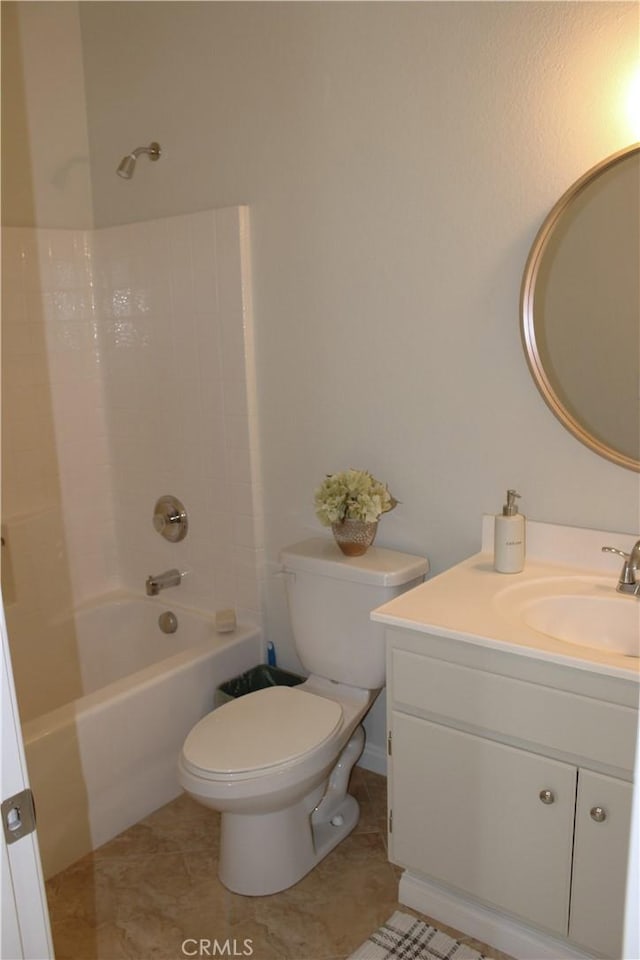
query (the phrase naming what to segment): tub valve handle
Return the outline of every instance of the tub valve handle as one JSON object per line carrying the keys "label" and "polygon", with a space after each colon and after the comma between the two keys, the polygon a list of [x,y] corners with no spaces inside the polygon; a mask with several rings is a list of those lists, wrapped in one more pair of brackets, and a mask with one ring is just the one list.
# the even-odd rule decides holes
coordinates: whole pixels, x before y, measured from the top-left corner
{"label": "tub valve handle", "polygon": [[184,505],[175,497],[171,495],[165,495],[157,501],[154,508],[153,521],[154,529],[166,539],[172,542],[178,542],[186,537],[188,530],[188,519]]}

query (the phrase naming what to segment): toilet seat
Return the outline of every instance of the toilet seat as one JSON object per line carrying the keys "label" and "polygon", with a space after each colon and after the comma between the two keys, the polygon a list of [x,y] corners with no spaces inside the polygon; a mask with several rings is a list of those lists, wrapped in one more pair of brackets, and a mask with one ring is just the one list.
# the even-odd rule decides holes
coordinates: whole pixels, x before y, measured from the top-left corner
{"label": "toilet seat", "polygon": [[185,768],[195,776],[210,780],[251,778],[299,760],[319,748],[339,730],[343,721],[343,709],[337,701],[289,687],[270,687],[237,699],[205,716],[191,731],[184,744],[181,759]]}

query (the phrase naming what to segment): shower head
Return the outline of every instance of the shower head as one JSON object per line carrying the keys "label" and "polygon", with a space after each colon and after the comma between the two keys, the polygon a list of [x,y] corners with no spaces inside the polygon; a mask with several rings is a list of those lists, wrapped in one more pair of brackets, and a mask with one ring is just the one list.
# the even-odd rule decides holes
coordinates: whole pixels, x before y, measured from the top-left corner
{"label": "shower head", "polygon": [[147,154],[151,160],[155,161],[159,159],[161,152],[160,145],[156,142],[151,142],[148,147],[138,147],[122,159],[117,169],[117,174],[124,179],[131,179],[133,175],[137,158],[141,154]]}
{"label": "shower head", "polygon": [[117,174],[124,179],[129,179],[132,177],[135,168],[136,158],[133,154],[129,154],[122,159],[117,169]]}

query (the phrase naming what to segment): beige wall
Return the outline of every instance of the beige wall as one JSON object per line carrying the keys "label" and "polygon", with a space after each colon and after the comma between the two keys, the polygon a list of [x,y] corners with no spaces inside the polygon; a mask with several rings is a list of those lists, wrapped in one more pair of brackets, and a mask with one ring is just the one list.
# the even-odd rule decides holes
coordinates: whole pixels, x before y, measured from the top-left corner
{"label": "beige wall", "polygon": [[2,102],[2,221],[5,226],[87,227],[92,225],[92,215],[87,122],[78,2],[39,2],[2,2],[2,83],[4,94]]}

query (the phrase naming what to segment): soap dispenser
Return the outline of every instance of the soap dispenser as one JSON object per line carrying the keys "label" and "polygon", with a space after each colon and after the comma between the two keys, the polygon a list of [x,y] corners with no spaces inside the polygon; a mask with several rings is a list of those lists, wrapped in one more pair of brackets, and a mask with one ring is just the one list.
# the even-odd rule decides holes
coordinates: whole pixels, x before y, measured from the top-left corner
{"label": "soap dispenser", "polygon": [[503,507],[502,514],[495,515],[494,540],[494,566],[496,571],[503,573],[517,573],[523,571],[525,556],[525,517],[519,513],[515,501],[520,496],[515,490],[509,489],[507,493],[507,501]]}

